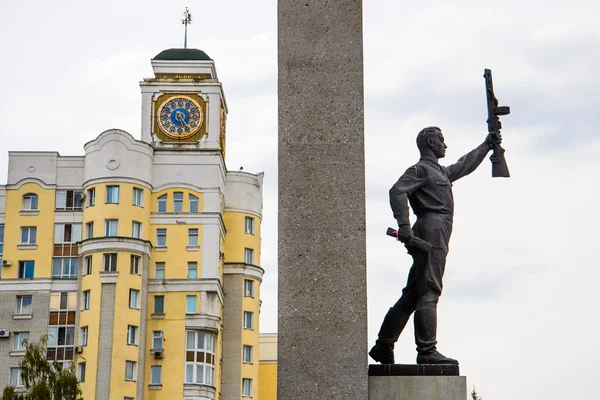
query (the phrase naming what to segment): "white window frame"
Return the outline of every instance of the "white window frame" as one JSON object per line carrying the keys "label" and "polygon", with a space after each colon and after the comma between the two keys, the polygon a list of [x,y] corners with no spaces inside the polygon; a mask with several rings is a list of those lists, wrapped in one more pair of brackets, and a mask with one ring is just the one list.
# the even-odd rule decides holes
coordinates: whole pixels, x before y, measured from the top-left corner
{"label": "white window frame", "polygon": [[252,364],[253,364],[253,359],[254,355],[253,354],[253,346],[247,345],[243,345],[243,363]]}
{"label": "white window frame", "polygon": [[[187,279],[198,279],[198,263],[194,261],[192,262],[188,262],[187,264],[188,268],[188,272]],[[193,270],[193,275],[195,276],[192,276],[192,272]]]}
{"label": "white window frame", "polygon": [[[174,192],[173,195],[173,213],[183,213],[183,208],[184,196],[183,192]],[[177,209],[180,208],[179,210]]]}
{"label": "white window frame", "polygon": [[79,343],[80,346],[87,346],[88,342],[88,338],[89,330],[88,326],[85,326],[80,328],[80,332]]}
{"label": "white window frame", "polygon": [[105,236],[107,237],[111,237],[118,236],[118,219],[105,219]]}
{"label": "white window frame", "polygon": [[95,188],[91,188],[86,190],[86,207],[91,207],[95,205]]}
{"label": "white window frame", "polygon": [[[125,380],[130,381],[136,381],[136,376],[137,362],[135,361],[126,360],[125,373]],[[132,372],[131,373],[128,377],[128,372]],[[130,371],[127,370],[130,369]]]}
{"label": "white window frame", "polygon": [[167,228],[157,228],[156,231],[156,247],[166,247],[167,245]]}
{"label": "white window frame", "polygon": [[254,281],[250,279],[244,279],[244,297],[249,297],[254,298]]}
{"label": "white window frame", "polygon": [[[22,196],[22,210],[25,211],[35,211],[39,210],[39,198],[37,194],[33,193],[28,193]],[[35,199],[35,202],[32,200]]]}
{"label": "white window frame", "polygon": [[254,219],[255,218],[246,216],[245,219],[245,233],[248,234],[254,235]]}
{"label": "white window frame", "polygon": [[252,379],[246,378],[242,378],[242,397],[252,397]]}
{"label": "white window frame", "polygon": [[[167,194],[166,194],[159,196],[157,199],[157,212],[160,213],[166,213],[168,208],[167,206],[168,204],[168,198]],[[163,210],[161,210],[161,205],[162,207]]]}
{"label": "white window frame", "polygon": [[[201,361],[185,362],[184,383],[213,385],[214,377],[215,353],[215,346],[216,338],[214,334],[200,330],[186,330],[186,352],[194,352],[194,360],[197,360],[198,353],[205,358]],[[185,358],[187,361],[187,353]]]}
{"label": "white window frame", "polygon": [[107,185],[106,188],[106,204],[119,204],[120,196],[120,189],[119,185]]}
{"label": "white window frame", "polygon": [[152,348],[154,350],[162,350],[163,348],[163,331],[153,331],[153,335]]}
{"label": "white window frame", "polygon": [[[23,387],[24,385],[21,374],[21,368],[10,368],[10,386],[17,387]],[[15,381],[17,382],[13,382],[13,375],[17,375]]]}
{"label": "white window frame", "polygon": [[139,327],[137,326],[132,325],[128,325],[127,332],[127,345],[138,345],[139,343],[138,339],[139,333]]}
{"label": "white window frame", "polygon": [[37,227],[33,226],[22,226],[20,232],[20,244],[36,244],[37,234]]}
{"label": "white window frame", "polygon": [[[162,385],[161,380],[162,371],[162,367],[159,365],[152,365],[151,368],[151,375],[150,384],[153,385]],[[155,380],[155,376],[154,372],[157,371],[158,371],[158,381]]]}
{"label": "white window frame", "polygon": [[[32,313],[33,299],[32,295],[17,295],[17,301],[16,314],[27,315],[33,314]],[[29,300],[29,305],[24,307],[29,309],[24,309],[23,302],[27,297]],[[30,311],[28,312],[23,312],[25,311]]]}
{"label": "white window frame", "polygon": [[[155,295],[153,301],[153,313],[155,314],[164,315],[165,313],[165,296],[163,295]],[[161,312],[156,312],[158,311],[156,308],[157,302],[157,298],[161,298],[162,300],[162,308]]]}
{"label": "white window frame", "polygon": [[189,228],[188,231],[188,246],[191,247],[198,247],[199,245],[199,229],[197,228]]}
{"label": "white window frame", "polygon": [[90,290],[84,290],[86,291],[82,291],[82,297],[81,310],[89,310],[90,306],[90,300],[91,294]]}
{"label": "white window frame", "polygon": [[129,294],[129,308],[136,309],[140,309],[140,291],[135,289],[130,289]]}
{"label": "white window frame", "polygon": [[141,256],[133,255],[131,255],[130,260],[130,272],[131,274],[140,275],[141,273]]}
{"label": "white window frame", "polygon": [[254,265],[254,249],[246,248],[244,250],[244,262],[247,264]]}
{"label": "white window frame", "polygon": [[133,188],[132,201],[132,205],[136,206],[143,207],[143,201],[144,193],[143,189],[135,187]]}
{"label": "white window frame", "polygon": [[132,221],[132,238],[142,239],[142,223],[138,221]]}
{"label": "white window frame", "polygon": [[82,275],[90,275],[92,272],[93,265],[92,260],[93,260],[91,255],[89,256],[85,256],[83,260],[83,268]]}
{"label": "white window frame", "polygon": [[[83,190],[64,189],[62,190],[56,190],[55,203],[55,211],[81,211],[84,205],[83,202]],[[64,199],[64,207],[61,207],[58,200],[63,198],[59,193],[63,193]],[[69,196],[69,192],[72,199],[72,206],[67,204]]]}
{"label": "white window frame", "polygon": [[[199,198],[196,196],[192,194],[189,194],[189,202],[188,207],[189,205],[188,211],[191,213],[198,213],[199,211]],[[195,204],[195,206],[191,206],[194,204]]]}
{"label": "white window frame", "polygon": [[[35,261],[33,260],[20,260],[19,263],[18,278],[21,279],[33,279],[35,276]],[[28,277],[26,276],[28,271],[28,266],[31,265],[31,268],[32,276]]]}
{"label": "white window frame", "polygon": [[86,368],[86,361],[78,363],[77,379],[78,377],[79,382],[85,382]]}
{"label": "white window frame", "polygon": [[91,222],[86,223],[85,227],[86,233],[86,239],[94,238],[93,237],[94,223],[93,221]]}
{"label": "white window frame", "polygon": [[[165,279],[166,262],[156,262],[155,265],[155,279],[159,279],[161,280]],[[161,272],[159,275],[159,271]]]}
{"label": "white window frame", "polygon": [[118,253],[103,253],[103,262],[102,271],[105,272],[116,272],[118,267]]}
{"label": "white window frame", "polygon": [[254,330],[254,313],[249,311],[244,311],[244,315],[243,328],[246,329]]}
{"label": "white window frame", "polygon": [[26,346],[23,344],[23,340],[27,339],[28,341],[29,339],[29,331],[24,331],[26,332],[15,332],[13,333],[14,339],[13,346],[13,350],[18,351],[22,350],[26,350]]}
{"label": "white window frame", "polygon": [[[196,314],[197,312],[197,296],[195,295],[187,295],[186,298],[186,314]],[[193,307],[190,307],[190,300],[192,300],[193,298]]]}

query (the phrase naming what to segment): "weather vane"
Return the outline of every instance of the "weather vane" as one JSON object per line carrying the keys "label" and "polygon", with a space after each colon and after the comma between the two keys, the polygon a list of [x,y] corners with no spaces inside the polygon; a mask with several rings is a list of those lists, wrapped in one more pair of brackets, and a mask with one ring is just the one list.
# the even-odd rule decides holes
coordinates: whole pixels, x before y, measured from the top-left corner
{"label": "weather vane", "polygon": [[186,9],[183,15],[182,24],[186,25],[185,26],[184,46],[184,48],[187,48],[187,26],[192,23],[192,16],[187,6],[186,5]]}

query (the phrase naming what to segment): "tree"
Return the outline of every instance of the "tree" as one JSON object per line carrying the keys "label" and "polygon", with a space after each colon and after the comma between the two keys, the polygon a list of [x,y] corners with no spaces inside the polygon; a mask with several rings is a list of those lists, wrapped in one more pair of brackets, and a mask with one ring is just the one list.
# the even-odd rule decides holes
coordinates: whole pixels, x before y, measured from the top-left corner
{"label": "tree", "polygon": [[79,382],[76,376],[74,363],[68,368],[62,368],[62,365],[55,361],[50,362],[46,358],[47,335],[41,337],[39,343],[30,343],[25,339],[23,343],[26,348],[26,353],[23,360],[19,365],[21,372],[21,378],[25,388],[24,392],[17,392],[13,387],[9,386],[3,391],[1,400],[77,400],[81,395],[81,391],[79,387]]}
{"label": "tree", "polygon": [[473,392],[472,390],[471,395],[472,399],[470,400],[484,400],[480,397],[479,397],[475,389],[475,386],[473,386]]}

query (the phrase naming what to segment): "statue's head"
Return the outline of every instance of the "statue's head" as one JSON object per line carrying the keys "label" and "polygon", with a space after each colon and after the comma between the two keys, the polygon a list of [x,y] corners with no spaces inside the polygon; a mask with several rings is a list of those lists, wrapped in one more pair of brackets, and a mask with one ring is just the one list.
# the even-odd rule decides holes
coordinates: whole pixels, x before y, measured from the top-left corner
{"label": "statue's head", "polygon": [[421,130],[417,136],[417,146],[422,156],[430,155],[439,159],[444,157],[447,146],[445,144],[443,135],[440,128],[435,126],[430,126]]}

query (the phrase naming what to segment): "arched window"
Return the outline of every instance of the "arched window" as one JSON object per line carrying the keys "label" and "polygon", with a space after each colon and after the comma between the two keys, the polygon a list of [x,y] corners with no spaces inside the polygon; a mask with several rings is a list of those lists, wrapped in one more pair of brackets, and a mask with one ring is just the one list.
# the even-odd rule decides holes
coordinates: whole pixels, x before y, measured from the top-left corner
{"label": "arched window", "polygon": [[163,195],[158,197],[157,202],[157,212],[162,213],[166,213],[167,211],[167,194],[165,194]]}
{"label": "arched window", "polygon": [[190,194],[189,197],[189,212],[192,213],[198,213],[199,211],[199,200],[197,196]]}
{"label": "arched window", "polygon": [[174,192],[173,195],[173,212],[176,213],[182,213],[183,211],[183,203],[184,197],[182,192]]}
{"label": "arched window", "polygon": [[38,210],[38,197],[36,194],[32,193],[28,193],[23,196],[22,207],[23,210]]}

